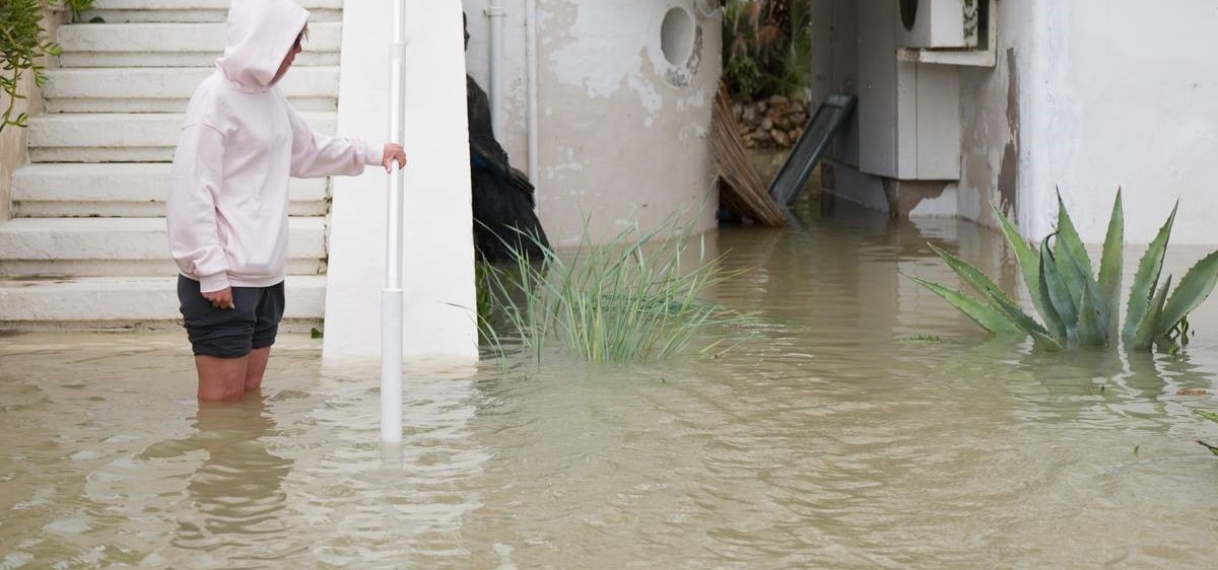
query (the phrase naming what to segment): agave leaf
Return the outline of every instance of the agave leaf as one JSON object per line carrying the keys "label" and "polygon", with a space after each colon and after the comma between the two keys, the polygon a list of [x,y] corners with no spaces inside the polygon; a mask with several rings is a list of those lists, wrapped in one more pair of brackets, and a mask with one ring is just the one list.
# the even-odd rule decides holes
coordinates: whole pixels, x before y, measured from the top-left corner
{"label": "agave leaf", "polygon": [[1098,282],[1100,295],[1103,299],[1104,312],[1107,318],[1106,336],[1110,339],[1115,339],[1119,329],[1119,301],[1123,276],[1123,267],[1124,224],[1121,192],[1119,189],[1114,203],[1104,243]]}
{"label": "agave leaf", "polygon": [[930,248],[938,255],[947,262],[950,267],[992,307],[1001,312],[1017,325],[1034,336],[1038,334],[1048,336],[1049,332],[1032,318],[1022,311],[1016,303],[1012,300],[986,276],[974,267],[945,251],[930,244]]}
{"label": "agave leaf", "polygon": [[1087,280],[1094,281],[1090,259],[1065,206],[1059,191],[1057,195],[1059,206],[1058,224],[1055,242],[1055,253],[1059,271],[1063,280],[1068,287],[1076,307],[1081,305],[1083,291]]}
{"label": "agave leaf", "polygon": [[1080,346],[1102,347],[1106,345],[1106,328],[1101,322],[1099,311],[1094,301],[1098,298],[1092,285],[1085,284],[1078,315],[1077,332]]}
{"label": "agave leaf", "polygon": [[1060,274],[1053,254],[1049,245],[1049,237],[1041,243],[1041,279],[1042,287],[1065,326],[1065,339],[1077,339],[1077,332],[1078,312],[1068,288]]}
{"label": "agave leaf", "polygon": [[1017,229],[995,204],[990,204],[995,217],[999,220],[1003,233],[1015,254],[1030,297],[1036,310],[1045,322],[1046,327],[1051,331],[1060,331],[1060,336],[1065,337],[1064,326],[1048,298],[1040,289],[1040,259],[1036,249],[1030,246]]}
{"label": "agave leaf", "polygon": [[[1095,324],[1101,334],[1105,334],[1108,329],[1107,315],[1103,314],[1104,300],[1100,294],[1099,286],[1092,274],[1089,266],[1083,266],[1079,259],[1074,256],[1076,251],[1074,247],[1060,245],[1063,240],[1059,234],[1056,241],[1057,250],[1055,262],[1063,279],[1071,289],[1071,297],[1079,313],[1079,322],[1084,318],[1082,307],[1084,303],[1089,305],[1094,314],[1087,318],[1095,318]],[[1073,287],[1080,288],[1076,296]],[[1102,338],[1098,345],[1107,344]],[[1096,344],[1086,344],[1092,347]],[[1080,247],[1082,242],[1077,242]]]}
{"label": "agave leaf", "polygon": [[991,333],[1001,335],[1026,334],[1018,325],[1001,312],[970,296],[935,283],[930,282],[911,275],[910,279],[934,292],[959,310],[984,329]]}
{"label": "agave leaf", "polygon": [[1159,337],[1165,335],[1207,298],[1218,282],[1218,251],[1215,251],[1194,265],[1183,277],[1167,302],[1160,317],[1159,330],[1155,331]]}
{"label": "agave leaf", "polygon": [[1167,295],[1171,285],[1172,277],[1168,276],[1162,288],[1157,290],[1142,321],[1138,326],[1132,339],[1133,349],[1140,350],[1150,349],[1157,337],[1157,333]]}
{"label": "agave leaf", "polygon": [[1195,410],[1196,413],[1202,417],[1218,424],[1218,413],[1202,410]]}
{"label": "agave leaf", "polygon": [[1139,263],[1130,292],[1122,335],[1123,340],[1130,343],[1138,333],[1138,329],[1146,319],[1152,298],[1156,296],[1156,288],[1162,268],[1164,256],[1178,207],[1178,200],[1169,217],[1150,244]]}

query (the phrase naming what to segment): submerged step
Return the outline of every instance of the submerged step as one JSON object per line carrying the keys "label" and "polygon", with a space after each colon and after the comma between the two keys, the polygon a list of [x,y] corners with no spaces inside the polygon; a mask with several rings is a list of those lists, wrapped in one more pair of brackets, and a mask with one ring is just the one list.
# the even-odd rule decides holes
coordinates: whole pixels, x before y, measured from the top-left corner
{"label": "submerged step", "polygon": [[[184,122],[184,116],[180,114],[59,114],[34,117],[29,120],[28,139],[30,158],[33,162],[167,162],[172,160],[179,133]],[[336,129],[336,113],[305,112],[302,116],[313,130],[324,133],[333,133]]]}
{"label": "submerged step", "polygon": [[[163,218],[17,218],[0,224],[0,278],[159,275],[176,272],[175,266],[169,257],[166,223]],[[324,217],[295,217],[289,219],[289,274],[324,274],[326,251],[326,221]]]}
{"label": "submerged step", "polygon": [[[212,67],[200,68],[139,68],[127,69],[93,68],[58,69],[47,70],[47,82],[42,89],[47,113],[183,113],[190,98],[199,84],[214,72]],[[339,68],[331,66],[294,68],[279,84],[285,95],[298,111],[336,111],[339,85]]]}
{"label": "submerged step", "polygon": [[[226,24],[222,23],[139,23],[93,24],[84,23],[64,26],[58,30],[58,41],[64,52],[59,58],[61,67],[102,67],[113,68],[136,67],[211,67],[222,53],[227,40]],[[304,50],[295,60],[295,66],[338,66],[341,43],[341,22],[318,22],[309,26],[309,37],[303,46]]]}
{"label": "submerged step", "polygon": [[[12,211],[14,217],[156,217],[164,215],[165,200],[169,187],[170,163],[139,164],[107,163],[99,164],[43,163],[26,165],[14,172],[12,184]],[[322,216],[328,212],[327,196],[329,181],[325,178],[291,179],[289,214],[299,216]]]}
{"label": "submerged step", "polygon": [[[176,291],[177,274],[172,272],[160,277],[102,277],[61,280],[0,280],[0,330],[31,330],[54,325],[114,329],[153,325],[160,322],[169,325],[181,319]],[[285,320],[290,326],[295,321],[318,321],[324,317],[326,276],[289,276],[285,282]]]}

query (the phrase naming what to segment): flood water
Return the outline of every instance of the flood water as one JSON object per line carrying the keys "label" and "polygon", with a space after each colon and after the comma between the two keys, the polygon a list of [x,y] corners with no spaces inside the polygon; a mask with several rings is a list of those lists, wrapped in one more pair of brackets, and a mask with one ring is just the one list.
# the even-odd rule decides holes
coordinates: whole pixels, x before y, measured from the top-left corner
{"label": "flood water", "polygon": [[[1194,415],[1196,409],[1218,410],[1218,300],[1211,300],[1191,318],[1198,337],[1183,355],[1040,354],[1027,343],[985,339],[971,323],[902,274],[954,282],[924,244],[931,240],[982,266],[1013,292],[1019,279],[996,234],[951,219],[895,223],[875,214],[842,212],[787,229],[727,228],[707,242],[745,275],[715,290],[715,301],[755,314],[723,344],[658,365],[590,366],[548,353],[540,363],[520,356],[464,369],[407,373],[401,456],[384,453],[379,444],[378,366],[322,366],[319,341],[291,335],[281,339],[262,394],[239,405],[200,408],[194,401],[194,371],[183,333],[0,336],[0,569],[23,568],[775,568],[1213,568],[1218,547],[1218,461],[1194,440],[1218,441],[1218,426]],[[1205,251],[1180,247],[1168,260],[1177,278]],[[1127,282],[1141,250],[1127,252]],[[1182,389],[1204,389],[1208,395],[1182,395]]]}

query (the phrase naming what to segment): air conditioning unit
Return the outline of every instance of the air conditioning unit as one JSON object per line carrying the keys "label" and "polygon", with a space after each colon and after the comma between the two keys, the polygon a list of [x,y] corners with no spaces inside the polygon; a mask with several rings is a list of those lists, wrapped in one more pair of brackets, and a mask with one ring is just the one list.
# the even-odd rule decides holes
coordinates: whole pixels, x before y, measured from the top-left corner
{"label": "air conditioning unit", "polygon": [[896,20],[897,47],[906,48],[935,49],[974,49],[980,44],[981,26],[979,4],[986,0],[897,0],[893,5],[893,9],[898,11],[899,16]]}

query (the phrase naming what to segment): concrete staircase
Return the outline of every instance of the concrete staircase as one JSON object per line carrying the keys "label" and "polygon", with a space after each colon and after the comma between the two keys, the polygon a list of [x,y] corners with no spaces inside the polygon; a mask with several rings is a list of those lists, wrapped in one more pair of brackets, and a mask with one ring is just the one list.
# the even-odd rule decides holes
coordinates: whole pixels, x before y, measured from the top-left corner
{"label": "concrete staircase", "polygon": [[[229,0],[97,0],[95,12],[84,15],[84,22],[100,16],[106,23],[81,23],[60,27],[58,40],[64,50],[59,69],[49,70],[44,92],[47,114],[29,119],[29,164],[14,173],[11,220],[0,222],[0,330],[161,328],[175,326],[180,319],[176,294],[176,267],[169,258],[164,209],[171,160],[186,104],[198,83],[211,73],[225,43],[225,18]],[[318,323],[324,314],[328,196],[328,180],[294,180],[291,189],[291,237],[286,324],[299,330]],[[309,40],[282,86],[289,99],[317,131],[335,131],[342,0],[296,0],[312,13]]]}

